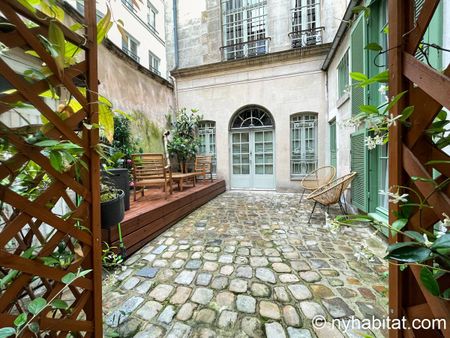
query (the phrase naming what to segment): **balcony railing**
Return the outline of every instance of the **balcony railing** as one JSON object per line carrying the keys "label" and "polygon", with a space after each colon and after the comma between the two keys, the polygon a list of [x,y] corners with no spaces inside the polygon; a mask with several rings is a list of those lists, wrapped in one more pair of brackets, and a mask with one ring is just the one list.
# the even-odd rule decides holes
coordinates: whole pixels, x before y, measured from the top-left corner
{"label": "balcony railing", "polygon": [[124,47],[122,47],[122,51],[133,59],[137,62],[139,63],[140,62],[140,58],[135,53],[128,49]]}
{"label": "balcony railing", "polygon": [[323,35],[324,27],[317,27],[317,28],[295,31],[288,34],[291,39],[291,44],[292,48],[299,48],[312,46],[322,44],[323,42]]}
{"label": "balcony railing", "polygon": [[221,47],[222,59],[225,60],[232,60],[244,58],[249,57],[253,57],[261,55],[267,54],[269,50],[269,45],[270,37],[266,37],[266,38],[238,43]]}

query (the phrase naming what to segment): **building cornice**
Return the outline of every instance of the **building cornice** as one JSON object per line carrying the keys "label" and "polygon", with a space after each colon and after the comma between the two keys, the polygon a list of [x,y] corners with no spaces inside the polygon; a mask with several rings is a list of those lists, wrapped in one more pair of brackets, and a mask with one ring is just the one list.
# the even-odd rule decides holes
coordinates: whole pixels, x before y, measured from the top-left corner
{"label": "building cornice", "polygon": [[282,51],[270,53],[264,55],[236,60],[224,61],[203,65],[192,67],[171,70],[170,72],[173,77],[178,78],[188,77],[207,74],[223,72],[224,71],[236,70],[248,67],[262,66],[280,62],[293,61],[313,56],[326,55],[330,49],[331,43],[302,48],[298,48]]}

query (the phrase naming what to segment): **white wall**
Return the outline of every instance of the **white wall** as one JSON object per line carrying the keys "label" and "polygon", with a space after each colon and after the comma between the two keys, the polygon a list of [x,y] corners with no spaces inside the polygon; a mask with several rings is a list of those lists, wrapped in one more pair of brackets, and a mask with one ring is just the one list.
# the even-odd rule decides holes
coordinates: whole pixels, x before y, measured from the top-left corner
{"label": "white wall", "polygon": [[247,67],[195,76],[177,78],[178,107],[198,108],[205,119],[216,121],[217,169],[218,177],[226,179],[229,187],[230,181],[229,123],[234,113],[240,108],[246,105],[255,104],[265,107],[273,115],[275,124],[276,186],[277,190],[299,190],[299,183],[290,179],[290,115],[301,112],[317,112],[319,121],[318,144],[319,166],[325,164],[326,143],[321,141],[325,139],[327,123],[325,92],[325,73],[320,70],[324,57],[320,56],[306,58],[269,64],[264,67],[259,66]]}
{"label": "white wall", "polygon": [[[147,23],[147,1],[137,1],[140,5],[135,13],[123,4],[121,0],[114,0],[110,1],[102,0],[97,0],[97,10],[104,14],[107,12],[106,2],[110,5],[113,18],[114,21],[122,20],[124,24],[124,30],[139,42],[138,51],[139,63],[149,70],[149,50],[160,59],[160,72],[162,77],[168,79],[165,39],[165,15],[164,0],[149,0],[158,12],[156,19],[156,31],[152,30]],[[122,47],[122,35],[114,24],[107,36],[114,44],[120,48]],[[76,8],[76,0],[64,0],[73,7]]]}

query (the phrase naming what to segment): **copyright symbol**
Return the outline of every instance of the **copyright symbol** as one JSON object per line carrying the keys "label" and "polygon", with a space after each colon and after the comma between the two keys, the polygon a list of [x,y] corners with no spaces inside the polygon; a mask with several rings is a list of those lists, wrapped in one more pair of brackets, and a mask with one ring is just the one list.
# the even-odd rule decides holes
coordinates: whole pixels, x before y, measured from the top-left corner
{"label": "copyright symbol", "polygon": [[324,327],[325,327],[326,323],[325,317],[322,315],[318,315],[314,317],[313,316],[312,323],[313,328],[320,329]]}

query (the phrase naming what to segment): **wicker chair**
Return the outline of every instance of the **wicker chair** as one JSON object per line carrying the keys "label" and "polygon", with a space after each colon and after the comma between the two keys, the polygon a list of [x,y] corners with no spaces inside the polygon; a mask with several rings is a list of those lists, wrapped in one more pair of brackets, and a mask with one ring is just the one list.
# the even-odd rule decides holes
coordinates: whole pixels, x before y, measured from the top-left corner
{"label": "wicker chair", "polygon": [[338,203],[342,213],[347,214],[343,206],[341,201],[341,197],[344,192],[348,187],[356,175],[356,173],[354,172],[338,178],[319,188],[308,195],[306,199],[314,201],[314,205],[311,212],[308,223],[310,223],[311,218],[314,212],[316,205],[319,204],[324,208],[327,208],[328,211],[331,204],[332,205]]}
{"label": "wicker chair", "polygon": [[313,171],[308,174],[301,180],[300,185],[302,186],[303,190],[301,197],[300,202],[302,202],[305,191],[311,192],[329,183],[335,178],[336,170],[333,166],[325,166],[317,169]]}

